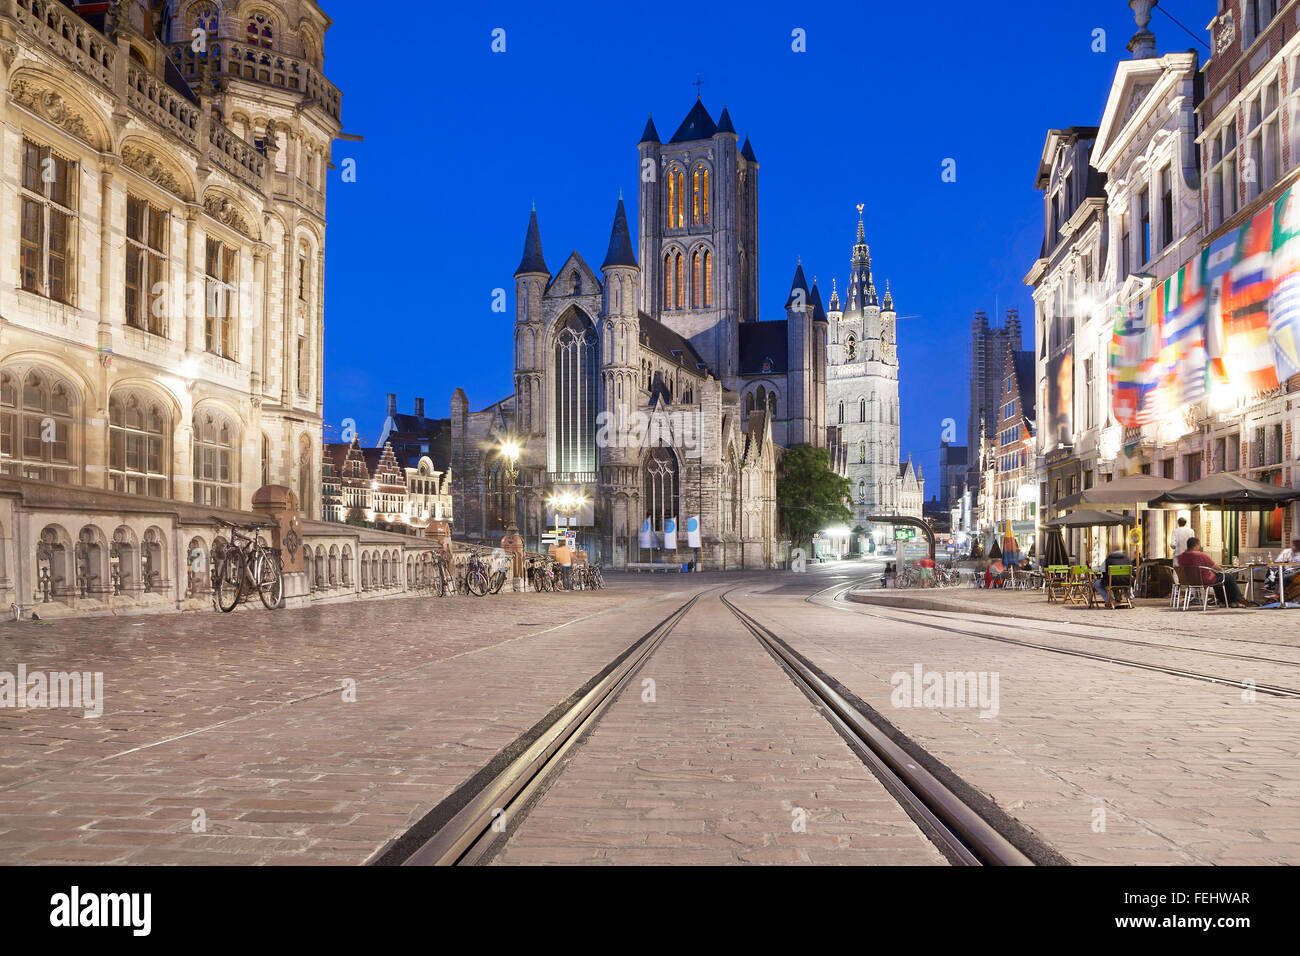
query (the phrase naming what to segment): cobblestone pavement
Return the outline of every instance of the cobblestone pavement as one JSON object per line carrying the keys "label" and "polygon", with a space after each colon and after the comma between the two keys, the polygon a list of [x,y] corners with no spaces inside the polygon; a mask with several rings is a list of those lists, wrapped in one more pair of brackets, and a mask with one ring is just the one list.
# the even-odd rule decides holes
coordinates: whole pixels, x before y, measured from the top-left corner
{"label": "cobblestone pavement", "polygon": [[[1300,666],[1241,661],[1204,654],[1203,650],[1300,660],[1288,644],[1269,646],[1277,634],[1228,635],[1206,627],[1193,635],[1079,626],[1065,630],[1142,641],[1146,648],[1042,634],[1022,619],[950,614],[891,621],[906,614],[855,605],[812,612],[808,601],[771,591],[747,596],[749,611],[965,779],[1074,862],[1085,863],[1300,864],[1300,767],[1294,758],[1300,745],[1300,701],[1250,694],[1245,690],[934,630],[939,625],[1163,663],[1200,672],[1300,688]],[[999,675],[998,713],[983,719],[977,707],[892,705],[893,676],[913,672],[916,665],[933,672],[982,672]],[[1203,652],[1162,648],[1173,639]],[[1273,614],[1253,612],[1250,623]]]}
{"label": "cobblestone pavement", "polygon": [[[408,826],[701,586],[695,578],[625,579],[603,592],[391,600],[284,611],[0,625],[0,669],[103,671],[105,705],[102,717],[83,719],[79,710],[0,709],[0,863],[359,863]],[[343,702],[344,681],[355,681],[355,703]],[[195,833],[200,811],[206,831]]]}
{"label": "cobblestone pavement", "polygon": [[943,864],[943,857],[771,657],[713,595],[707,595],[683,619],[604,716],[551,787],[518,825],[496,862],[511,864],[599,863],[604,864],[670,863]]}

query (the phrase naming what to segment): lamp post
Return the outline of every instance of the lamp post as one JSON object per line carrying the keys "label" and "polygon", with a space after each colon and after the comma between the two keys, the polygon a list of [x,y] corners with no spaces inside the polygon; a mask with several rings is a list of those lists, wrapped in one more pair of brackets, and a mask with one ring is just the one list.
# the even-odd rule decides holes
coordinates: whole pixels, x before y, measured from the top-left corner
{"label": "lamp post", "polygon": [[519,445],[515,440],[506,439],[501,442],[500,453],[506,464],[506,475],[509,491],[508,496],[509,506],[506,531],[501,543],[502,549],[512,555],[512,586],[515,591],[523,591],[523,541],[519,534],[516,519],[517,464],[521,450]]}
{"label": "lamp post", "polygon": [[[563,515],[566,531],[572,522],[572,516],[582,509],[587,503],[587,500],[580,490],[578,492],[566,491],[555,494],[548,500],[548,504],[556,514],[556,524],[557,550],[559,545],[560,529],[560,519]],[[566,580],[566,587],[571,583]]]}

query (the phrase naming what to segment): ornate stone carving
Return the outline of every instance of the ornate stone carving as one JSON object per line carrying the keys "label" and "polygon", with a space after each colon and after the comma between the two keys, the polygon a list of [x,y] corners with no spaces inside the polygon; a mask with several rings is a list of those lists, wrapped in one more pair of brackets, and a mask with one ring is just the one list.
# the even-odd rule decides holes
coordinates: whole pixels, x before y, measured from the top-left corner
{"label": "ornate stone carving", "polygon": [[20,77],[11,85],[11,94],[16,102],[54,124],[92,145],[97,145],[94,137],[82,116],[70,107],[61,95]]}
{"label": "ornate stone carving", "polygon": [[204,198],[204,207],[207,213],[222,223],[235,229],[246,236],[252,239],[252,232],[247,222],[237,208],[230,200],[215,195],[211,195]]}
{"label": "ornate stone carving", "polygon": [[10,68],[17,57],[18,53],[18,47],[16,43],[7,40],[5,41],[0,41],[0,58],[6,70]]}
{"label": "ornate stone carving", "polygon": [[182,198],[187,198],[188,191],[172,171],[160,163],[154,155],[144,148],[128,144],[122,151],[122,160],[127,167],[139,173],[163,188]]}
{"label": "ornate stone carving", "polygon": [[1215,49],[1216,55],[1222,55],[1235,40],[1235,23],[1232,11],[1228,9],[1217,23],[1218,29],[1215,39]]}

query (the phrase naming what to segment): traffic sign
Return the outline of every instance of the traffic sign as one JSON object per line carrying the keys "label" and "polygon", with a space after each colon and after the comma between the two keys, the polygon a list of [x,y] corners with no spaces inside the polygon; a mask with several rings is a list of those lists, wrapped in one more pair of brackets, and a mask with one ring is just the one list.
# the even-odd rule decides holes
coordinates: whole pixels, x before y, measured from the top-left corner
{"label": "traffic sign", "polygon": [[899,541],[909,541],[914,539],[916,535],[915,529],[911,528],[894,528],[894,540]]}

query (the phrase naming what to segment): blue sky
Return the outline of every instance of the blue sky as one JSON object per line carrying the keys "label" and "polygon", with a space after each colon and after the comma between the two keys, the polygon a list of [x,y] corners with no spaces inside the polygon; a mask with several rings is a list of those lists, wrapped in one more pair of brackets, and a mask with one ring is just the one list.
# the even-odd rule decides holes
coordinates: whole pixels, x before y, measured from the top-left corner
{"label": "blue sky", "polygon": [[[327,38],[326,73],[343,90],[345,129],[366,141],[337,143],[328,194],[325,440],[337,440],[342,419],[355,418],[364,444],[376,440],[388,391],[398,393],[401,411],[422,395],[429,414],[446,415],[452,390],[462,386],[477,409],[512,390],[513,283],[531,203],[536,202],[547,263],[557,269],[574,247],[595,267],[602,261],[620,188],[635,224],[637,141],[650,112],[662,136],[670,136],[693,104],[699,72],[704,102],[716,120],[725,100],[741,137],[750,136],[760,164],[760,318],[780,318],[798,256],[828,295],[833,275],[843,285],[861,201],[878,288],[890,279],[899,313],[903,447],[936,480],[940,423],[951,416],[964,436],[968,410],[969,323],[974,311],[1019,307],[1028,334],[1032,334],[1030,291],[1021,283],[1041,245],[1041,199],[1033,184],[1047,129],[1099,123],[1116,65],[1135,29],[1127,2],[973,4],[951,0],[922,4],[869,2],[729,5],[618,3],[452,5],[426,2],[431,15],[415,35],[392,38],[370,2],[322,0],[335,22]],[[1204,40],[1214,0],[1164,0],[1151,19],[1160,53],[1204,48],[1163,14],[1165,10]],[[494,288],[510,294],[508,313],[490,311]],[[355,158],[357,182],[341,183],[339,166]],[[490,51],[494,28],[505,29],[506,53]],[[806,31],[806,53],[791,50],[794,29]],[[947,158],[956,160],[956,183],[940,179]],[[1092,52],[1095,29],[1105,30],[1106,52]]]}

